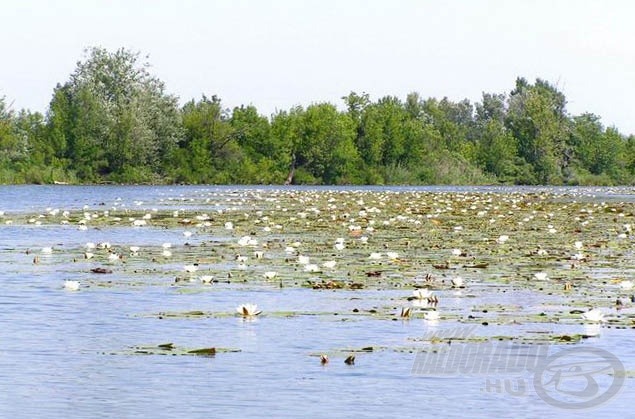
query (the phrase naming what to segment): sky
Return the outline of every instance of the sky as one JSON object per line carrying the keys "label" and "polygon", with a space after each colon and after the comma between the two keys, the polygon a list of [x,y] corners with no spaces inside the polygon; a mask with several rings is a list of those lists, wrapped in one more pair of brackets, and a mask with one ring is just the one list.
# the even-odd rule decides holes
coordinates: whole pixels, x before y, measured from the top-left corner
{"label": "sky", "polygon": [[152,74],[165,82],[167,91],[185,101],[217,94],[226,108],[252,104],[264,115],[326,101],[343,107],[342,97],[353,91],[368,93],[373,101],[389,94],[403,99],[414,90],[425,98],[480,101],[483,93],[509,93],[518,77],[546,79],[566,95],[568,112],[574,116],[588,111],[600,116],[604,126],[615,126],[623,135],[635,134],[635,3],[631,0],[213,0],[0,0],[0,94],[12,108],[46,112],[55,85],[68,81],[86,47],[99,46],[114,51],[121,47],[147,55]]}

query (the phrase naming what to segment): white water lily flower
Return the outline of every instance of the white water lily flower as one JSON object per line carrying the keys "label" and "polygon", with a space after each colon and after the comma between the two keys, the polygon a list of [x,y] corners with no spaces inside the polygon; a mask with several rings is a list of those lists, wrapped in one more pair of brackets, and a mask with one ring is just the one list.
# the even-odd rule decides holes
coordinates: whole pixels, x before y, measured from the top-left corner
{"label": "white water lily flower", "polygon": [[595,308],[588,311],[589,312],[582,313],[582,318],[587,321],[596,322],[605,322],[604,316],[603,312],[599,309]]}
{"label": "white water lily flower", "polygon": [[182,233],[184,237],[188,238],[192,236],[192,232],[190,231],[185,231]]}
{"label": "white water lily flower", "polygon": [[628,280],[624,280],[619,283],[621,289],[626,290],[630,290],[633,288],[634,284],[632,281]]}
{"label": "white water lily flower", "polygon": [[169,250],[166,249],[162,251],[162,256],[168,258],[172,256],[172,252]]}
{"label": "white water lily flower", "polygon": [[41,253],[46,254],[51,254],[53,252],[53,248],[51,247],[44,247],[41,249]]}
{"label": "white water lily flower", "polygon": [[322,266],[325,267],[329,269],[331,269],[335,268],[336,264],[336,261],[334,260],[330,260],[323,263]]}
{"label": "white water lily flower", "polygon": [[464,279],[461,277],[456,277],[451,280],[452,286],[454,288],[462,288],[465,286],[464,283]]}
{"label": "white water lily flower", "polygon": [[452,254],[455,256],[460,256],[462,253],[461,249],[455,248],[456,249],[452,249]]}
{"label": "white water lily flower", "polygon": [[164,243],[163,242],[162,247],[165,249],[171,248],[171,243],[166,243],[168,242]]}
{"label": "white water lily flower", "polygon": [[440,316],[438,312],[436,311],[429,311],[424,314],[424,319],[430,321],[435,321],[440,319]]}
{"label": "white water lily flower", "polygon": [[542,281],[549,279],[547,273],[543,272],[538,272],[534,274],[535,279]]}
{"label": "white water lily flower", "polygon": [[233,223],[230,221],[226,222],[225,221],[224,228],[228,230],[232,230],[234,227]]}
{"label": "white water lily flower", "polygon": [[413,291],[414,298],[415,297],[420,300],[422,300],[430,298],[433,294],[432,290],[426,289],[417,289]]}
{"label": "white water lily flower", "polygon": [[198,267],[197,266],[193,264],[189,264],[184,266],[184,271],[190,273],[196,272],[198,269]]}
{"label": "white water lily flower", "polygon": [[507,240],[508,242],[509,237],[508,235],[500,235],[498,239],[495,241],[500,244],[504,244]]}
{"label": "white water lily flower", "polygon": [[298,263],[304,265],[309,264],[310,259],[309,256],[299,255],[298,258]]}
{"label": "white water lily flower", "polygon": [[273,278],[277,277],[278,273],[274,271],[268,271],[264,273],[264,275],[265,279],[270,280],[275,279]]}
{"label": "white water lily flower", "polygon": [[244,317],[248,317],[255,316],[261,314],[261,311],[257,310],[257,306],[256,304],[246,303],[248,304],[243,304],[237,307],[236,311]]}
{"label": "white water lily flower", "polygon": [[336,244],[335,242],[334,248],[337,250],[343,250],[345,248],[345,244],[343,243],[337,242]]}
{"label": "white water lily flower", "polygon": [[399,256],[397,252],[387,252],[386,254],[390,259],[394,260],[398,259]]}
{"label": "white water lily flower", "polygon": [[382,258],[382,254],[377,252],[372,252],[369,257],[369,259],[377,260]]}
{"label": "white water lily flower", "polygon": [[205,284],[209,284],[213,281],[214,277],[215,276],[209,275],[204,275],[200,277],[200,281]]}
{"label": "white water lily flower", "polygon": [[319,268],[317,264],[306,264],[304,267],[304,271],[307,272],[318,272],[319,270]]}
{"label": "white water lily flower", "polygon": [[64,283],[64,287],[66,290],[73,291],[78,291],[80,287],[80,285],[79,281],[69,280],[65,280]]}
{"label": "white water lily flower", "polygon": [[574,241],[574,246],[577,250],[581,250],[583,248],[583,244],[582,241],[576,241],[575,243]]}

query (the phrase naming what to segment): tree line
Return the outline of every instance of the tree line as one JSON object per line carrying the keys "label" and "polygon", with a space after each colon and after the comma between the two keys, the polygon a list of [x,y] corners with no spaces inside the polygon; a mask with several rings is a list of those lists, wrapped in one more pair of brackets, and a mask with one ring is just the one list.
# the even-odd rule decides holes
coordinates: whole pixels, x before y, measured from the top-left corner
{"label": "tree line", "polygon": [[106,183],[275,184],[532,184],[603,185],[635,184],[635,136],[623,136],[616,128],[603,126],[599,116],[589,113],[573,116],[566,111],[566,97],[552,84],[539,78],[533,83],[519,77],[509,94],[483,93],[480,103],[423,97],[413,91],[404,100],[390,95],[372,101],[368,94],[352,92],[343,98],[343,111],[331,103],[315,103],[306,107],[296,106],[265,117],[252,105],[226,109],[218,96],[204,96],[180,106],[177,97],[168,93],[163,82],[149,72],[149,64],[141,62],[139,54],[122,48],[113,52],[100,48],[90,48],[65,83],[56,85],[46,114],[25,110],[15,111],[0,96],[0,183]]}

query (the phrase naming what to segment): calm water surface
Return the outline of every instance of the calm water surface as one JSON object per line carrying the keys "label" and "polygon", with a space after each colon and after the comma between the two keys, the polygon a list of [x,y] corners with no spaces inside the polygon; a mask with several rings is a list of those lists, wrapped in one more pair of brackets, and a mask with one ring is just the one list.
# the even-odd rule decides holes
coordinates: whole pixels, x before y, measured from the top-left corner
{"label": "calm water surface", "polygon": [[[378,300],[404,294],[396,291],[318,291],[302,288],[216,284],[203,292],[183,293],[171,283],[106,287],[92,286],[79,292],[65,291],[61,285],[65,279],[83,279],[83,270],[59,260],[57,255],[43,256],[40,264],[34,265],[24,251],[50,245],[78,248],[88,241],[134,242],[142,245],[183,240],[178,231],[146,229],[141,236],[134,228],[115,228],[85,232],[67,226],[0,225],[0,417],[13,418],[54,417],[119,417],[199,418],[206,417],[451,417],[600,417],[633,417],[631,401],[635,395],[635,379],[627,378],[620,395],[591,411],[570,411],[549,406],[532,391],[520,396],[508,395],[495,385],[487,387],[488,376],[427,377],[412,374],[414,352],[383,351],[357,354],[356,366],[347,366],[337,354],[323,367],[314,353],[336,348],[387,347],[407,346],[413,337],[458,325],[448,320],[432,326],[420,318],[409,321],[373,320],[363,317],[346,321],[335,315],[266,316],[271,311],[349,312],[354,308],[372,307]],[[0,209],[7,214],[36,213],[50,208],[98,210],[116,205],[132,208],[165,209],[235,206],[230,191],[241,192],[250,188],[178,187],[92,187],[0,186]],[[635,369],[635,338],[632,330],[603,329],[600,337],[581,343],[610,350],[631,370]],[[167,342],[190,348],[210,347],[239,348],[241,352],[220,353],[213,357],[142,355],[130,354],[130,348],[140,345],[156,345]],[[232,313],[239,302],[256,301],[264,314],[250,322],[234,316],[193,318],[158,318],[155,313],[195,310]],[[589,189],[578,191],[589,199],[632,198],[629,190]],[[500,302],[500,295],[489,294],[486,285],[474,285],[479,298]],[[529,308],[541,305],[540,297],[527,292],[523,301]],[[463,300],[447,295],[445,306],[459,310]]]}

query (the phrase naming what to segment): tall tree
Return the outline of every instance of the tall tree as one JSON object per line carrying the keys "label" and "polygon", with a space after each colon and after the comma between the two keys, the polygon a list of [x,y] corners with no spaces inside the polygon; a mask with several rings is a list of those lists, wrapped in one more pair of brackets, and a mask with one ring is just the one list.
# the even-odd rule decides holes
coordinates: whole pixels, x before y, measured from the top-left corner
{"label": "tall tree", "polygon": [[15,129],[15,117],[14,112],[7,106],[5,97],[0,97],[0,168],[4,167],[9,168],[16,162],[26,157],[27,153],[27,144],[24,139],[17,135]]}
{"label": "tall tree", "polygon": [[265,117],[259,114],[255,106],[241,106],[233,109],[230,121],[230,123],[235,132],[236,139],[241,148],[252,158],[257,160],[265,156],[272,157],[278,153],[278,148],[272,138],[269,120]]}
{"label": "tall tree", "polygon": [[364,161],[368,166],[396,166],[402,164],[407,160],[406,149],[405,123],[410,118],[401,101],[393,96],[387,96],[366,107],[362,120],[363,136],[357,140],[357,146]]}
{"label": "tall tree", "polygon": [[516,83],[516,88],[510,93],[506,125],[518,141],[519,147],[519,154],[532,166],[536,182],[546,184],[562,182],[562,171],[568,164],[566,146],[566,141],[569,129],[567,116],[565,110],[566,101],[564,95],[546,81],[537,79],[534,85],[529,84],[525,79],[519,78]]}
{"label": "tall tree", "polygon": [[[300,106],[296,106],[287,111],[280,111],[272,117],[271,126],[271,134],[273,139],[279,146],[280,154],[278,160],[279,164],[288,168],[285,183],[288,184],[298,180],[295,175],[296,170],[300,161],[299,157],[304,128],[304,118],[305,110]],[[314,178],[308,181],[316,182]]]}
{"label": "tall tree", "polygon": [[452,102],[447,98],[443,98],[440,102],[435,99],[429,99],[424,102],[424,110],[431,118],[433,125],[441,134],[446,147],[449,151],[466,155],[472,154],[466,150],[466,146],[469,146],[469,142],[472,138],[473,123],[473,116],[474,110],[472,104],[466,99],[457,103]]}
{"label": "tall tree", "polygon": [[333,104],[324,103],[309,106],[303,116],[302,130],[297,150],[299,164],[307,170],[316,178],[327,184],[346,183],[355,183],[357,179],[357,173],[359,162],[359,157],[354,144],[355,132],[354,123],[347,114],[338,112]]}
{"label": "tall tree", "polygon": [[150,74],[147,63],[139,63],[139,54],[122,48],[112,53],[102,48],[91,48],[86,51],[87,59],[79,62],[69,81],[55,89],[49,112],[49,121],[55,149],[65,148],[64,156],[70,160],[82,177],[94,181],[100,174],[126,178],[128,172],[162,173],[167,159],[181,136],[179,114],[176,97],[166,94],[163,82]]}
{"label": "tall tree", "polygon": [[185,104],[182,110],[182,118],[185,134],[181,143],[181,154],[186,153],[185,162],[192,170],[194,177],[204,182],[219,182],[218,173],[228,168],[230,162],[236,158],[236,154],[240,153],[234,128],[231,126],[229,110],[223,108],[220,99],[214,94],[210,99],[204,95],[198,102],[193,100]]}

